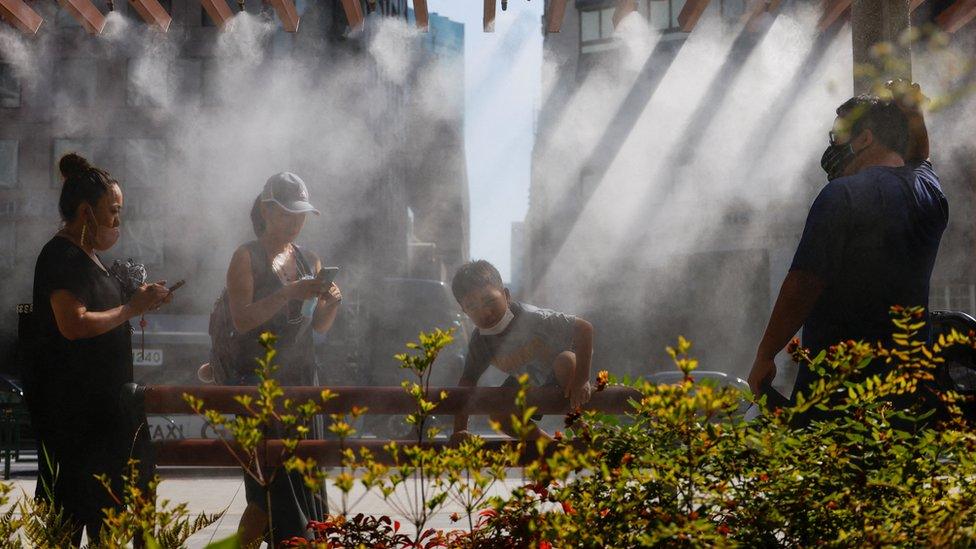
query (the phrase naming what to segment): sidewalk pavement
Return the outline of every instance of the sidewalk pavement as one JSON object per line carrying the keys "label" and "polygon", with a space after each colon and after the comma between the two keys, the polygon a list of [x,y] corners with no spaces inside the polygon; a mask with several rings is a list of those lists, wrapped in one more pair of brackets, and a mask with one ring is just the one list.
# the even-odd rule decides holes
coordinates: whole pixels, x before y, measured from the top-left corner
{"label": "sidewalk pavement", "polygon": [[[190,549],[204,548],[209,542],[227,538],[235,532],[246,505],[242,476],[238,470],[227,468],[165,468],[160,471],[161,482],[158,493],[159,500],[169,499],[173,504],[186,502],[192,517],[201,512],[214,513],[226,509],[224,516],[215,524],[191,537],[187,544]],[[377,489],[365,494],[358,486],[350,498],[350,514],[361,512],[376,515],[386,515],[401,522],[401,530],[410,533],[414,531],[413,525],[395,509],[398,504],[384,499]],[[467,522],[462,507],[450,499],[431,519],[427,526],[440,529],[467,528]],[[15,487],[11,499],[34,494],[36,463],[20,461],[14,469],[14,475],[8,483]],[[506,481],[493,487],[490,495],[506,495],[521,482],[516,472],[512,471]],[[338,509],[338,491],[329,485],[330,505],[334,511]],[[462,521],[453,524],[449,516],[456,512],[462,517]],[[400,501],[406,502],[408,498],[402,497]]]}

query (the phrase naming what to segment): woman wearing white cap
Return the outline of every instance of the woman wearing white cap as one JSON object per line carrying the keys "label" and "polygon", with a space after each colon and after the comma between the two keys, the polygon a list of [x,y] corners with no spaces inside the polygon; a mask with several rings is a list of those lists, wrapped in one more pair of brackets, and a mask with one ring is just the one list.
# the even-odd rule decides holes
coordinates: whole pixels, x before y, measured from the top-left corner
{"label": "woman wearing white cap", "polygon": [[[235,337],[237,378],[227,382],[245,385],[257,383],[254,358],[264,355],[257,338],[264,330],[278,335],[276,364],[280,367],[274,377],[283,385],[313,385],[315,362],[311,328],[320,333],[328,332],[336,317],[342,296],[337,285],[314,278],[322,266],[317,256],[293,244],[303,228],[308,213],[320,214],[310,203],[306,185],[297,175],[285,171],[269,178],[250,213],[256,239],[239,247],[232,258],[227,274],[227,296],[234,329],[239,335]],[[293,536],[304,536],[308,520],[322,518],[322,503],[305,488],[300,475],[279,473],[267,490],[245,473],[245,483],[248,505],[240,524],[243,546],[249,547],[267,534],[272,547]],[[269,493],[274,533],[266,533],[268,513],[267,503]]]}

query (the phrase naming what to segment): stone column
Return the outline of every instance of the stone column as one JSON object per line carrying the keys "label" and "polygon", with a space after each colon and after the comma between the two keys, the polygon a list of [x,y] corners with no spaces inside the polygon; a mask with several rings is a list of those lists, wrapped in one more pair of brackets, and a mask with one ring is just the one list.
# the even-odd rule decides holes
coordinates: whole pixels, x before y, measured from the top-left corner
{"label": "stone column", "polygon": [[911,55],[910,46],[902,44],[910,28],[910,17],[909,0],[854,0],[851,5],[854,72],[854,87],[855,93],[869,92],[876,79],[883,81],[895,78],[911,78]]}

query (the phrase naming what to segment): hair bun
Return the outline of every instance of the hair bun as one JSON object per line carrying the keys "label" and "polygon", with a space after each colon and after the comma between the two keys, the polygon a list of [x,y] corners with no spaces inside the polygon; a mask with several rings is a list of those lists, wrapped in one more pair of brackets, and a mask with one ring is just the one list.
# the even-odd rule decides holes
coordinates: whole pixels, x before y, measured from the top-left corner
{"label": "hair bun", "polygon": [[64,155],[59,162],[59,169],[62,175],[66,180],[74,177],[83,175],[92,168],[91,164],[83,157],[73,152]]}

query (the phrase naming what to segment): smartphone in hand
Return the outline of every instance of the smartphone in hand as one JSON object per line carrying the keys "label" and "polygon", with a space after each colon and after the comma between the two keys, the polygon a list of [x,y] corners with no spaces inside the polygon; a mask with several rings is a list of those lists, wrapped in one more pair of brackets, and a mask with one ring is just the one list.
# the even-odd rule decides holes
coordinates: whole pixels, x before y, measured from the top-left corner
{"label": "smartphone in hand", "polygon": [[323,283],[327,287],[331,287],[335,280],[340,268],[338,267],[326,267],[319,270],[316,276],[316,279]]}

